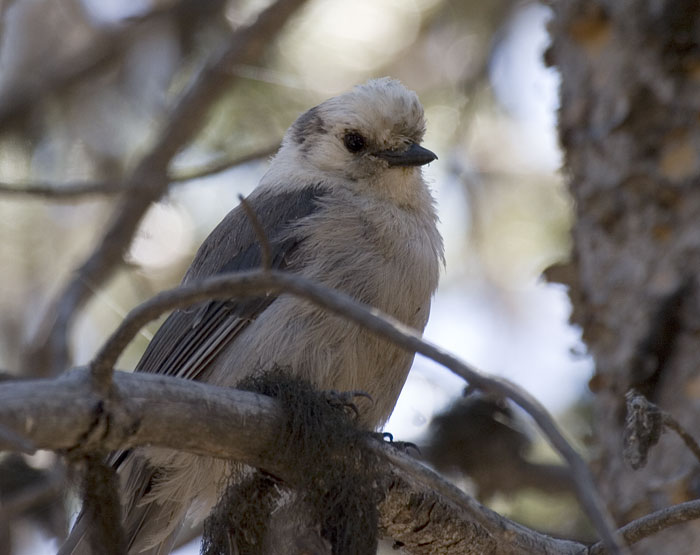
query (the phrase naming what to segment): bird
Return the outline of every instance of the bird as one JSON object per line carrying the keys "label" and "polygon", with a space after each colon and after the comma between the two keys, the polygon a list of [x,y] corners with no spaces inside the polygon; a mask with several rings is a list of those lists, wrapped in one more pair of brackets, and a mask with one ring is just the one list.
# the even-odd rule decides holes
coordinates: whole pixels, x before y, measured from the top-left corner
{"label": "bird", "polygon": [[[298,275],[347,294],[421,332],[425,329],[444,258],[434,198],[422,174],[422,167],[438,158],[421,144],[426,128],[424,111],[417,95],[396,79],[385,77],[367,81],[302,113],[286,132],[279,149],[257,187],[242,203],[233,208],[202,243],[181,283],[193,284],[212,276],[260,268],[264,257],[259,234],[246,209],[252,210],[269,244],[269,267]],[[285,368],[321,390],[365,392],[370,399],[358,398],[358,421],[363,428],[376,431],[390,417],[415,356],[341,317],[289,294],[249,299],[210,300],[172,313],[154,335],[135,371],[165,374],[230,388],[251,375],[277,365]],[[185,519],[202,520],[216,503],[229,467],[225,461],[154,447],[145,447],[114,454],[110,460],[119,473],[123,514],[129,554],[168,554]],[[80,517],[59,554],[90,553],[85,531],[90,524]]]}

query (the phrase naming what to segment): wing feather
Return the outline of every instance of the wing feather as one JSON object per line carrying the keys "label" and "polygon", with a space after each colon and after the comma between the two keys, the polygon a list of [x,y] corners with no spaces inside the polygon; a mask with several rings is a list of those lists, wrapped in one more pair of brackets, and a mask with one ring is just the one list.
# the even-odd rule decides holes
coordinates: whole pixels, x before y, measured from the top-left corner
{"label": "wing feather", "polygon": [[[175,311],[164,322],[150,343],[137,367],[137,371],[167,374],[192,379],[202,379],[219,352],[236,337],[276,299],[271,296],[256,299],[208,301],[187,309]],[[163,544],[148,552],[159,554],[170,549],[180,522],[173,526],[173,519],[183,520],[177,513],[178,503],[167,501],[163,503],[140,503],[153,484],[155,470],[131,450],[113,452],[108,458],[109,463],[121,471],[129,471],[127,490],[131,495],[125,500],[126,530],[130,543],[148,541],[155,531],[172,528]],[[253,269],[260,266],[262,258],[258,239],[248,218],[240,206],[228,214],[201,246],[183,281],[188,284],[217,274]],[[318,201],[326,190],[316,185],[295,191],[276,194],[266,192],[254,193],[248,200],[266,233],[272,252],[272,267],[281,269],[288,267],[291,256],[305,238],[289,232],[296,222],[320,209]],[[85,533],[91,522],[81,512],[70,536],[61,548],[61,555],[78,553],[87,548]]]}
{"label": "wing feather", "polygon": [[[193,379],[202,379],[218,354],[275,300],[274,295],[256,298],[207,301],[190,308],[176,311],[167,318],[150,343],[137,367],[137,371],[159,373]],[[184,279],[183,283],[191,283],[213,275],[254,269],[260,267],[262,260],[262,251],[253,227],[244,210],[239,206],[230,213],[203,243]],[[274,194],[266,190],[249,198],[248,202],[255,212],[270,244],[272,268],[284,269],[304,238],[294,233],[294,224],[320,209],[319,200],[326,190],[316,185],[294,191]]]}

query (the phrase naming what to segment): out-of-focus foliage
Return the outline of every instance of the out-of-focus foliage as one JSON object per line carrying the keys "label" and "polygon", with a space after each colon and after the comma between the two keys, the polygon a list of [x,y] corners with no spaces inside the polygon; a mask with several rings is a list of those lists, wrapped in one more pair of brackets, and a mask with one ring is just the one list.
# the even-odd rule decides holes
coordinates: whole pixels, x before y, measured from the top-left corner
{"label": "out-of-focus foliage", "polygon": [[[311,0],[272,43],[261,65],[231,68],[244,78],[216,105],[198,139],[178,155],[171,170],[173,175],[273,148],[296,115],[318,102],[372,76],[393,75],[420,94],[428,120],[427,144],[441,159],[427,170],[438,200],[447,250],[447,264],[441,295],[473,290],[488,307],[517,325],[528,325],[523,294],[547,265],[566,256],[569,205],[556,172],[558,158],[547,130],[554,108],[541,100],[554,92],[543,85],[544,69],[536,67],[538,54],[523,53],[543,35],[544,8],[527,2],[466,0]],[[84,180],[118,182],[147,150],[174,101],[223,38],[266,3],[257,1],[136,0],[5,0],[0,9],[0,181],[25,186],[49,182],[57,185]],[[0,367],[16,373],[21,366],[22,352],[54,294],[93,247],[116,205],[114,195],[68,203],[0,194]],[[75,363],[84,363],[130,308],[159,290],[176,285],[200,241],[237,201],[237,194],[251,191],[265,170],[265,157],[206,177],[172,185],[170,194],[150,210],[118,275],[95,295],[72,332]],[[132,367],[148,341],[147,329],[120,361],[123,368]]]}

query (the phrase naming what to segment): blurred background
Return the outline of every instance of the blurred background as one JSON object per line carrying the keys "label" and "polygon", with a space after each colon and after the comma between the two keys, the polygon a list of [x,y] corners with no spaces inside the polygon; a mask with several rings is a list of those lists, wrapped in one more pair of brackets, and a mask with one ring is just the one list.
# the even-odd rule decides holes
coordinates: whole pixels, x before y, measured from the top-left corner
{"label": "blurred background", "polygon": [[[557,74],[544,66],[549,10],[537,2],[505,0],[309,0],[276,38],[259,64],[232,69],[242,78],[217,103],[200,135],[173,160],[170,192],[149,210],[117,276],[97,291],[75,324],[71,338],[75,364],[84,364],[130,309],[162,289],[177,285],[200,242],[237,201],[256,186],[288,125],[304,110],[371,77],[392,75],[417,92],[425,108],[429,128],[424,142],[440,159],[424,169],[437,201],[447,261],[425,336],[480,369],[507,377],[525,387],[555,414],[577,447],[585,451],[588,428],[586,384],[593,370],[577,331],[568,324],[570,307],[565,288],[543,281],[542,271],[568,257],[571,205],[560,174],[561,157],[556,140]],[[146,153],[184,84],[230,33],[268,4],[260,1],[86,0],[4,0],[0,5],[0,184],[20,188],[88,182],[118,183]],[[554,456],[523,415],[498,400],[462,396],[464,383],[442,367],[418,357],[387,429],[398,439],[416,442],[429,462],[492,508],[532,528],[575,539],[587,539],[588,530]],[[97,243],[116,205],[114,193],[67,199],[50,199],[0,191],[0,369],[9,374],[21,373],[23,353],[55,294]],[[80,503],[63,489],[65,474],[50,453],[30,457],[0,456],[0,507],[13,507],[12,518],[0,524],[0,554],[53,553]],[[158,323],[143,332],[120,361],[120,368],[132,369]],[[199,552],[195,541],[181,548],[180,554]]]}

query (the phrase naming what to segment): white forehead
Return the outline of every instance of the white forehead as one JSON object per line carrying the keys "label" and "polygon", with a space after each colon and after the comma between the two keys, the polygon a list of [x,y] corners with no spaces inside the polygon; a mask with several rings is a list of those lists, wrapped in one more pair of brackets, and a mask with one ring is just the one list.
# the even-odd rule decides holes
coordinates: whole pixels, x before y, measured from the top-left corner
{"label": "white forehead", "polygon": [[[357,182],[364,178],[380,176],[389,173],[403,176],[405,172],[389,172],[389,167],[371,153],[389,149],[398,149],[411,143],[421,143],[425,129],[423,109],[415,93],[405,88],[399,81],[387,77],[369,81],[302,113],[286,133],[281,146],[262,183],[277,188],[281,182],[290,187],[308,184],[311,175],[315,179],[338,180]],[[351,152],[344,143],[348,132],[358,132],[365,141],[365,149],[360,153]]]}
{"label": "white forehead", "polygon": [[357,86],[346,93],[323,102],[317,109],[321,118],[335,130],[339,128],[354,129],[369,133],[379,140],[386,140],[392,137],[405,137],[417,141],[421,141],[425,128],[423,109],[415,92],[408,90],[397,80],[389,78],[373,79]]}

